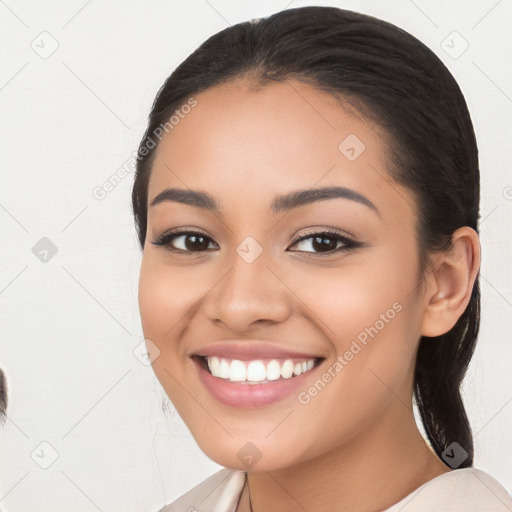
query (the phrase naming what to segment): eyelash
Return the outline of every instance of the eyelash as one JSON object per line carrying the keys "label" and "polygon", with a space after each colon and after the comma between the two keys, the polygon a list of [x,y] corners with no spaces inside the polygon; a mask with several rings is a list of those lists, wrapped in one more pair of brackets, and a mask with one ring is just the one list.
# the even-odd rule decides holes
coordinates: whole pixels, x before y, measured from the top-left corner
{"label": "eyelash", "polygon": [[[341,242],[345,245],[336,249],[323,252],[299,251],[290,251],[293,252],[303,252],[308,254],[312,254],[316,256],[327,256],[352,250],[363,245],[362,243],[353,240],[336,231],[325,229],[318,231],[309,231],[292,243],[292,246],[297,244],[305,240],[323,237],[324,238],[334,238],[337,242]],[[214,241],[202,232],[187,230],[180,230],[178,231],[168,231],[156,237],[152,242],[155,246],[163,246],[171,252],[189,255],[196,253],[207,252],[211,250],[199,251],[189,251],[173,248],[170,243],[177,238],[184,235],[198,236],[203,237],[212,242]]]}

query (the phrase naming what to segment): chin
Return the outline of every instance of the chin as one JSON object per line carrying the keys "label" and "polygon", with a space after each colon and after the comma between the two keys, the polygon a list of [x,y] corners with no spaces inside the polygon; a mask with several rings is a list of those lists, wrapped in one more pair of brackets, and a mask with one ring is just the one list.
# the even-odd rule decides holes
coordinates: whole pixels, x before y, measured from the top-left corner
{"label": "chin", "polygon": [[210,439],[205,443],[198,442],[199,446],[205,455],[217,464],[230,469],[240,471],[252,471],[256,472],[265,471],[277,471],[294,465],[299,463],[296,457],[283,457],[283,453],[290,452],[289,448],[283,447],[283,443],[277,439],[270,443],[264,439],[251,441],[241,438],[234,438],[224,444],[218,443],[213,445]]}

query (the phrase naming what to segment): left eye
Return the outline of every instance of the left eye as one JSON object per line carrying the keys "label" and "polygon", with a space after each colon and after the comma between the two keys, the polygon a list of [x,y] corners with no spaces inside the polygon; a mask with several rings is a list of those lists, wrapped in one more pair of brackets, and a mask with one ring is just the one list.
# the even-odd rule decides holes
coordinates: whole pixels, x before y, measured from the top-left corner
{"label": "left eye", "polygon": [[[337,252],[350,249],[356,245],[353,241],[339,234],[335,233],[326,232],[324,233],[316,233],[303,237],[294,243],[293,246],[302,244],[303,249],[296,251],[291,252],[312,252],[316,253]],[[312,251],[307,251],[308,248],[313,249]]]}

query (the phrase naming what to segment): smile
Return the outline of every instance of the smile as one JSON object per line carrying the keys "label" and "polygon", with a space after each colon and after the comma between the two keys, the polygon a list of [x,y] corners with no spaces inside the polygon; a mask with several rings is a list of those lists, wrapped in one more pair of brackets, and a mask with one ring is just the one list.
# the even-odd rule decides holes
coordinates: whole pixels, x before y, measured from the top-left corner
{"label": "smile", "polygon": [[228,406],[239,408],[251,408],[268,406],[291,396],[297,395],[301,388],[307,387],[310,381],[314,380],[318,367],[326,359],[322,357],[313,358],[309,357],[281,359],[277,358],[243,359],[235,359],[223,356],[219,355],[200,356],[196,355],[192,358],[198,373],[199,379],[203,386],[216,401]]}

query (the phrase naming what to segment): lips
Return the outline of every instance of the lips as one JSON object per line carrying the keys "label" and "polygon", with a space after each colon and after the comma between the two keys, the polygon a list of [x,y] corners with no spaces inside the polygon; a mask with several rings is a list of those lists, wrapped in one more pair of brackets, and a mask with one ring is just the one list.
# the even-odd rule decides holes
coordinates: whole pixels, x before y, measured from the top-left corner
{"label": "lips", "polygon": [[197,369],[200,381],[215,399],[223,404],[235,407],[255,407],[269,405],[287,397],[309,380],[325,357],[309,352],[293,351],[267,343],[245,341],[213,344],[200,348],[190,355]]}
{"label": "lips", "polygon": [[292,351],[283,347],[278,346],[266,343],[247,341],[238,342],[220,343],[203,346],[195,351],[192,355],[204,357],[211,356],[223,357],[229,359],[246,360],[269,359],[279,359],[284,360],[289,359],[304,360],[322,358],[323,356],[317,353],[307,352]]}

